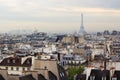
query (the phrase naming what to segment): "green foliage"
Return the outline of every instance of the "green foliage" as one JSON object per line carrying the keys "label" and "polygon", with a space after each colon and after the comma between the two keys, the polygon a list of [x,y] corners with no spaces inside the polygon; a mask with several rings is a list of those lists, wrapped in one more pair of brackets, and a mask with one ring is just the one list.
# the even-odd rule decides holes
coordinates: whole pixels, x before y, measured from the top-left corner
{"label": "green foliage", "polygon": [[78,66],[69,66],[68,70],[68,74],[69,80],[73,80],[74,76],[74,75],[79,74],[80,74],[84,71],[84,67],[80,65]]}

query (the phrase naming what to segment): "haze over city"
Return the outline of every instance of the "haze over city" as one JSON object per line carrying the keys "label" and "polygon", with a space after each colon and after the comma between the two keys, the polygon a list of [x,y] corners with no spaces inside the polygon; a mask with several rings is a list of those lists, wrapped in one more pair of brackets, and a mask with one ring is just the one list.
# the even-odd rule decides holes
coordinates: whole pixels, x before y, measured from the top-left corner
{"label": "haze over city", "polygon": [[0,0],[0,80],[120,80],[120,0]]}
{"label": "haze over city", "polygon": [[84,26],[86,31],[89,32],[108,30],[120,30],[120,7],[119,2],[120,4],[120,0],[78,0],[0,0],[0,31],[3,32],[14,30],[30,29],[32,30],[36,28],[37,29],[40,31],[51,32],[66,32],[70,33],[71,32],[78,31],[80,27],[81,21],[81,13],[85,14],[84,15]]}

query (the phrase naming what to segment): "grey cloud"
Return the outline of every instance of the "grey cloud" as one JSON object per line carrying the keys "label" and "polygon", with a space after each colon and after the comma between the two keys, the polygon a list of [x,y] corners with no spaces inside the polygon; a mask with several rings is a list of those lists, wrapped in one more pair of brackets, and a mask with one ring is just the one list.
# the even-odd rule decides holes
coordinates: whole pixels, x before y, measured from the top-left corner
{"label": "grey cloud", "polygon": [[120,5],[118,4],[120,4],[120,0],[62,0],[61,3],[59,1],[60,4],[57,5],[64,6],[65,6],[65,5],[69,7],[72,6],[85,7],[99,8],[109,8],[116,9],[120,9]]}
{"label": "grey cloud", "polygon": [[[98,11],[99,14],[98,15],[94,15],[97,13],[94,13],[95,11],[91,13],[86,13],[84,19],[85,24],[90,23],[99,23],[96,25],[89,24],[86,26],[91,26],[95,28],[97,30],[96,26],[97,26],[101,27],[100,23],[105,23],[101,26],[104,26],[104,24],[109,23],[113,24],[114,22],[115,24],[118,23],[119,25],[120,17],[120,16],[118,16],[120,12],[120,4],[119,6],[120,0],[0,0],[0,24],[1,26],[2,21],[6,23],[6,21],[10,22],[11,21],[15,22],[16,24],[22,22],[24,27],[24,24],[28,24],[33,22],[44,23],[48,26],[46,26],[48,29],[50,23],[53,25],[56,24],[54,28],[57,26],[62,26],[60,25],[66,26],[67,30],[73,23],[74,25],[72,26],[80,25],[80,16],[81,10],[78,9],[83,8],[90,8],[89,10],[90,12],[92,8],[96,8],[96,9],[93,10],[98,10],[97,8],[102,8],[103,12],[101,10],[101,13]],[[113,10],[114,15],[109,14],[110,10],[108,13],[103,14],[104,12],[103,8],[104,9],[106,10],[109,9],[113,9],[117,12],[115,13],[114,12]],[[14,26],[14,24],[11,23],[9,24]],[[72,10],[75,8],[77,8],[77,10]],[[110,16],[106,17],[104,17],[108,15]],[[32,27],[34,26],[30,25],[28,25]],[[3,26],[6,26],[4,23]],[[109,17],[114,16],[111,18]],[[103,29],[103,28],[104,27],[100,28]],[[118,14],[117,16],[116,13]],[[86,15],[89,14],[88,16]],[[65,24],[67,25],[62,25]],[[73,29],[72,27],[71,30]],[[88,29],[90,29],[89,27]],[[93,17],[90,17],[91,16]],[[67,26],[68,25],[70,26]],[[12,30],[12,27],[11,28]]]}
{"label": "grey cloud", "polygon": [[19,15],[17,14],[21,15],[28,14],[30,15],[35,14],[40,14],[41,16],[41,13],[48,13],[49,15],[49,11],[51,14],[52,12],[57,13],[51,9],[53,8],[57,8],[57,7],[61,8],[60,7],[64,8],[79,7],[98,8],[107,8],[116,9],[120,9],[120,4],[119,6],[120,0],[25,0],[27,1],[23,0],[10,0],[12,1],[7,0],[3,0],[3,2],[0,2],[0,14],[5,13],[5,14],[9,13]]}

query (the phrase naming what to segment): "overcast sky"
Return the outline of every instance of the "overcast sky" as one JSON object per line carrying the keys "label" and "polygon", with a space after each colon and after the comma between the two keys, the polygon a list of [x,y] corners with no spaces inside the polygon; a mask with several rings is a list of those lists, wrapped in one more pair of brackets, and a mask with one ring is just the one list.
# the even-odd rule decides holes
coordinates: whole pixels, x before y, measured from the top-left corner
{"label": "overcast sky", "polygon": [[8,31],[13,30],[20,29],[30,29],[34,30],[35,28],[39,30],[39,31],[52,32],[67,32],[72,33],[70,32],[78,31],[80,27],[81,21],[81,13],[85,14],[84,15],[84,25],[85,29],[87,32],[100,31],[107,30],[105,29],[112,30],[120,30],[120,0],[0,0],[0,32]]}

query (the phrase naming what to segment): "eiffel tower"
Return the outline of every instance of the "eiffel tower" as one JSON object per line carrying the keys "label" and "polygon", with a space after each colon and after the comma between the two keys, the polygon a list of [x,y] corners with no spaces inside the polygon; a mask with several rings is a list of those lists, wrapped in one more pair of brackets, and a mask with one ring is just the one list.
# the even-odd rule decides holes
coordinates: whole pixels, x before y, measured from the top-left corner
{"label": "eiffel tower", "polygon": [[78,36],[83,36],[85,33],[83,22],[83,14],[81,14],[81,24],[80,29],[78,34],[80,35]]}

